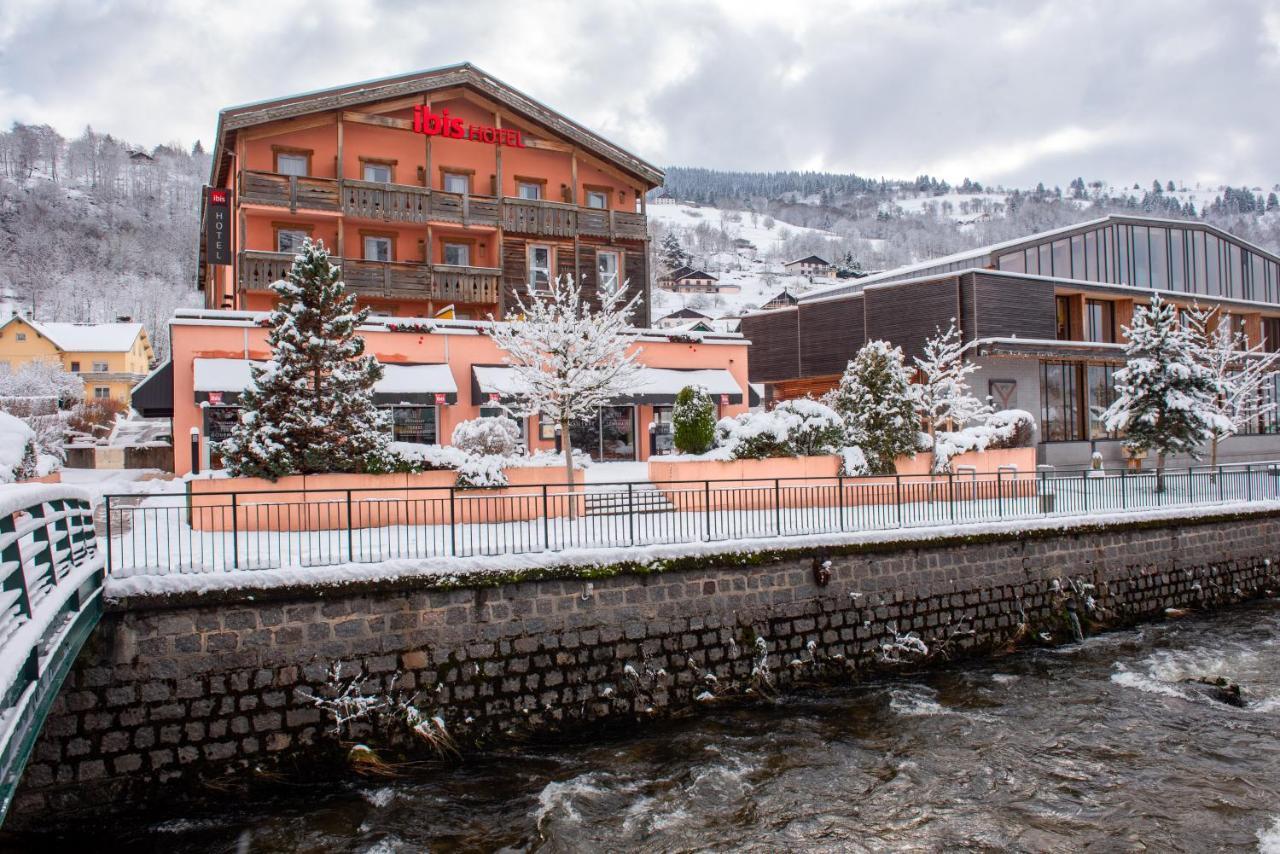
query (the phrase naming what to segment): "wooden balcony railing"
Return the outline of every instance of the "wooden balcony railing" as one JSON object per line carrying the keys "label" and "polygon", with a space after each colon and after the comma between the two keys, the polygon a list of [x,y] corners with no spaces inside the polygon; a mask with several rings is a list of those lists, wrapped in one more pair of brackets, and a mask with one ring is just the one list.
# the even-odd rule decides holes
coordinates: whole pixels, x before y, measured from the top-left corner
{"label": "wooden balcony railing", "polygon": [[[480,303],[497,303],[501,273],[497,268],[425,264],[410,262],[386,262],[333,258],[333,262],[342,268],[343,278],[349,290],[359,295],[395,299],[429,299],[453,302]],[[268,290],[271,283],[286,276],[294,256],[289,253],[247,251],[239,254],[239,277],[242,290]]]}
{"label": "wooden balcony railing", "polygon": [[330,211],[341,210],[345,215],[370,220],[423,224],[435,221],[484,226],[501,226],[506,232],[540,237],[572,238],[576,234],[609,239],[643,240],[646,236],[646,217],[635,212],[594,209],[556,202],[452,193],[410,185],[387,184],[352,180],[289,176],[246,170],[241,174],[241,202],[286,207],[295,213],[299,208]]}

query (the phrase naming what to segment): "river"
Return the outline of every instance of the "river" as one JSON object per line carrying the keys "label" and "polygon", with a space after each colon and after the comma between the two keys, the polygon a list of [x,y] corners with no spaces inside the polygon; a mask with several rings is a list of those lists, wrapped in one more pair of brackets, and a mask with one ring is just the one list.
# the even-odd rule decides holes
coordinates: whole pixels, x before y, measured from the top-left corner
{"label": "river", "polygon": [[[1051,851],[1280,851],[1280,602],[1273,602],[1103,635],[1069,647],[1025,652],[912,677],[784,699],[774,704],[712,709],[696,719],[651,725],[624,736],[475,757],[456,767],[425,766],[408,778],[300,788],[279,798],[177,819],[100,823],[91,840],[96,851],[268,852],[537,851]],[[1182,679],[1222,675],[1242,685],[1246,707],[1229,706]]]}

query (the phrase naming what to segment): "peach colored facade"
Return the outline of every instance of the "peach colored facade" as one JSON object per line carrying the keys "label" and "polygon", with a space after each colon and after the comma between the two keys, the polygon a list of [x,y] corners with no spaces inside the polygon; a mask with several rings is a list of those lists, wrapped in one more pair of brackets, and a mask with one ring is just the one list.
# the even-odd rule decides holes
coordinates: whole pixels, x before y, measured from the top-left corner
{"label": "peach colored facade", "polygon": [[[500,317],[543,271],[543,250],[549,276],[573,274],[591,290],[619,287],[642,296],[635,322],[647,326],[649,276],[643,194],[661,184],[662,172],[467,64],[225,110],[220,117],[212,186],[230,189],[232,261],[226,265],[201,264],[200,282],[208,309],[269,310],[275,299],[268,286],[284,274],[301,234],[323,242],[342,264],[348,287],[378,314],[428,318],[451,304],[458,318]],[[460,119],[468,126],[520,131],[520,146],[420,133],[415,128],[415,108]]]}
{"label": "peach colored facade", "polygon": [[[261,361],[271,357],[266,341],[268,330],[258,323],[262,316],[239,312],[180,311],[171,323],[171,345],[173,365],[175,472],[182,474],[192,471],[190,433],[194,427],[200,434],[201,471],[217,458],[209,453],[209,436],[213,418],[234,403],[234,389],[221,390],[218,403],[210,402],[208,392],[197,394],[195,377],[197,361],[218,359]],[[436,321],[432,332],[391,331],[387,326],[404,321],[372,321],[362,331],[368,351],[386,365],[446,365],[456,388],[456,402],[404,408],[433,409],[435,443],[447,444],[457,423],[481,416],[481,407],[489,405],[489,395],[477,391],[472,368],[476,366],[502,366],[505,356],[489,336],[477,332],[482,323]],[[748,409],[747,340],[732,334],[706,334],[702,343],[671,341],[661,330],[644,331],[635,347],[641,351],[639,360],[645,368],[721,370],[742,392],[726,398],[720,407],[720,416],[734,416]],[[656,398],[637,401],[619,400],[618,419],[631,422],[631,453],[627,457],[624,442],[619,443],[621,459],[647,460],[655,444],[648,425],[662,420],[655,410],[670,403]],[[544,436],[535,417],[528,417],[521,423],[529,450],[554,449],[555,439]],[[597,459],[608,450],[586,448]]]}

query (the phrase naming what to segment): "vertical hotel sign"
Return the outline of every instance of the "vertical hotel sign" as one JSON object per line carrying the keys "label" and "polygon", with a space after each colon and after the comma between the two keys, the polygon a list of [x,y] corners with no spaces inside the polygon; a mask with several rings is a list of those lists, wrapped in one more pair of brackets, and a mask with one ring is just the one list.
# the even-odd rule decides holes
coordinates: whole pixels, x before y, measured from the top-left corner
{"label": "vertical hotel sign", "polygon": [[207,188],[206,195],[205,233],[206,247],[206,262],[215,265],[228,265],[232,263],[231,233],[230,191],[225,188]]}

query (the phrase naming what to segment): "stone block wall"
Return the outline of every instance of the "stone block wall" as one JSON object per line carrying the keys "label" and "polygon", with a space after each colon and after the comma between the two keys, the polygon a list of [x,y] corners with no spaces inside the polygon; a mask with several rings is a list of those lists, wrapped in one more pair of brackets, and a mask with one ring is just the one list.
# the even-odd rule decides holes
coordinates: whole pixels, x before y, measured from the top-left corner
{"label": "stone block wall", "polygon": [[[308,698],[335,690],[329,673],[336,662],[363,694],[400,694],[429,716],[438,716],[461,747],[676,712],[727,697],[786,690],[800,683],[851,682],[882,670],[971,655],[1045,634],[1055,643],[1072,640],[1071,612],[1086,632],[1163,615],[1168,608],[1214,607],[1280,588],[1280,514],[1273,511],[1189,521],[1111,523],[1080,529],[950,538],[689,559],[660,571],[572,577],[453,589],[403,587],[310,589],[211,595],[189,604],[141,599],[115,602],[66,683],[41,736],[10,820],[19,825],[51,812],[150,802],[258,773],[309,774],[341,754],[329,715]],[[376,739],[368,723],[358,723],[352,735]]]}

